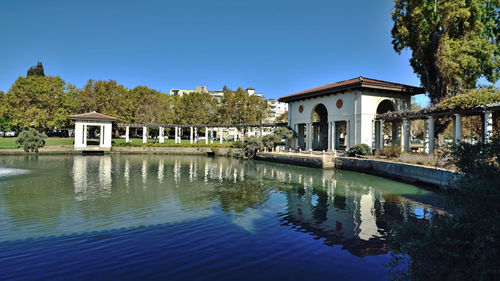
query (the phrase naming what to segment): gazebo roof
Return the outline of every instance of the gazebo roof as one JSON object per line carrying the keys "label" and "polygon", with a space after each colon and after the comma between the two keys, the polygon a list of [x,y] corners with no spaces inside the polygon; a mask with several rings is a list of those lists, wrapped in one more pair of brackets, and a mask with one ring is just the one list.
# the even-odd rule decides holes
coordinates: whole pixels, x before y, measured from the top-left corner
{"label": "gazebo roof", "polygon": [[360,77],[355,78],[321,86],[279,98],[279,101],[284,102],[288,102],[326,95],[332,94],[349,90],[360,89],[376,89],[401,93],[402,94],[413,95],[425,93],[425,89],[408,85],[391,82],[368,78],[360,76]]}
{"label": "gazebo roof", "polygon": [[94,112],[80,114],[71,116],[69,118],[72,120],[91,121],[103,121],[112,122],[117,121],[117,118],[102,114],[95,111],[92,111]]}

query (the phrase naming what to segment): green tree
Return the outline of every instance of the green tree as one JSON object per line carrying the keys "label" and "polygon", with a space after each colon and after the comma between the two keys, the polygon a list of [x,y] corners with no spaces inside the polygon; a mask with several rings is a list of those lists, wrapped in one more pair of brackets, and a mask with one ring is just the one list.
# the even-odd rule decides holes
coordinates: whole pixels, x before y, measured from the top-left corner
{"label": "green tree", "polygon": [[250,95],[240,87],[236,91],[226,90],[220,104],[219,113],[220,122],[224,124],[250,124],[263,123],[267,115],[268,105],[261,96],[255,95]]}
{"label": "green tree", "polygon": [[161,124],[172,123],[173,119],[173,108],[170,103],[169,96],[160,92],[144,86],[138,86],[131,90],[134,102],[136,104],[133,121],[137,123],[150,124]]}
{"label": "green tree", "polygon": [[175,109],[176,114],[175,122],[181,124],[213,124],[216,120],[217,100],[208,93],[204,93],[190,92],[192,93],[185,94],[177,101]]}
{"label": "green tree", "polygon": [[394,50],[400,54],[405,49],[411,49],[410,64],[420,79],[421,83],[428,93],[432,103],[436,104],[446,98],[476,87],[476,82],[480,77],[484,77],[493,84],[498,80],[500,72],[500,61],[499,57],[500,49],[498,42],[499,37],[500,19],[498,11],[500,4],[499,0],[395,0],[395,4],[392,14],[394,25],[392,29],[393,44]]}
{"label": "green tree", "polygon": [[42,63],[43,62],[38,62],[36,66],[32,66],[28,69],[27,73],[27,77],[34,76],[41,77],[45,76],[44,69]]}
{"label": "green tree", "polygon": [[112,116],[117,118],[119,122],[125,122],[123,123],[131,122],[133,118],[135,110],[135,106],[131,103],[135,102],[128,89],[113,80],[106,81],[102,80],[95,81],[90,79],[79,93],[76,104],[77,111],[81,113],[96,111],[100,113]]}
{"label": "green tree", "polygon": [[27,77],[19,77],[5,96],[5,112],[11,119],[12,125],[19,128],[28,127],[33,127],[45,130],[50,129],[67,127],[69,124],[68,116],[73,113],[75,99],[77,94],[76,88],[72,85],[68,85],[60,77],[46,76],[31,76]]}

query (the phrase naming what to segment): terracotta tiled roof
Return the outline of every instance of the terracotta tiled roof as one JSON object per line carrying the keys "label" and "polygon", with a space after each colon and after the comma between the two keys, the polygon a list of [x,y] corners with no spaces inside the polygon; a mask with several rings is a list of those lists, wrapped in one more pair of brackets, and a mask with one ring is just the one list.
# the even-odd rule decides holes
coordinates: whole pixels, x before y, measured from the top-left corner
{"label": "terracotta tiled roof", "polygon": [[71,116],[69,118],[72,120],[80,120],[99,121],[109,121],[114,122],[112,121],[117,121],[117,118],[116,118],[93,111],[94,112],[80,114]]}
{"label": "terracotta tiled roof", "polygon": [[405,94],[413,95],[417,94],[426,93],[423,88],[385,81],[362,77],[355,78],[321,86],[279,98],[279,101],[284,102],[288,102],[308,98],[331,94],[348,90],[364,88],[371,89],[379,89],[389,91],[399,92]]}

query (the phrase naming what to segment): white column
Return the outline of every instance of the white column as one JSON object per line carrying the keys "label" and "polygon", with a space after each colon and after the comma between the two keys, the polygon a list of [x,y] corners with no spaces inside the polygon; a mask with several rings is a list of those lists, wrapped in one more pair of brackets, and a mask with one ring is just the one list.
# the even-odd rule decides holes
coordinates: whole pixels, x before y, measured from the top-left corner
{"label": "white column", "polygon": [[147,143],[147,127],[143,127],[143,143]]}
{"label": "white column", "polygon": [[332,150],[332,122],[328,122],[328,152],[331,152]]}
{"label": "white column", "polygon": [[330,133],[331,141],[332,151],[336,149],[336,134],[335,130],[336,130],[335,126],[335,122],[333,120],[331,123],[331,135]]}
{"label": "white column", "polygon": [[84,125],[83,128],[84,132],[83,130],[83,137],[84,145],[82,146],[86,147],[87,145],[87,140],[88,130],[87,125]]}
{"label": "white column", "polygon": [[174,139],[175,137],[174,143],[177,143],[178,141],[178,127],[175,127],[174,130],[175,130],[175,134]]}
{"label": "white column", "polygon": [[192,145],[193,141],[193,127],[190,127],[190,142]]}
{"label": "white column", "polygon": [[350,145],[350,130],[351,132],[350,124],[350,120],[347,120],[346,123],[346,134],[345,139],[346,145],[346,149],[349,149]]}
{"label": "white column", "polygon": [[219,135],[219,143],[221,143],[222,145],[223,141],[223,129],[221,126],[219,129],[220,134]]}
{"label": "white column", "polygon": [[292,149],[296,149],[299,144],[298,140],[299,136],[298,128],[298,124],[294,124],[293,126],[294,130],[296,133],[296,137],[294,137],[294,140]]}
{"label": "white column", "polygon": [[208,144],[208,129],[209,128],[205,127],[205,144]]}
{"label": "white column", "polygon": [[384,137],[384,122],[385,121],[381,120],[379,122],[379,129],[380,127],[379,136],[379,149],[382,150],[384,149],[385,142]]}
{"label": "white column", "polygon": [[260,135],[262,138],[263,134],[263,128],[261,125],[260,130]]}
{"label": "white column", "polygon": [[493,116],[492,111],[484,111],[484,115],[483,132],[483,143],[487,143],[490,142],[492,136],[493,130]]}
{"label": "white column", "polygon": [[458,143],[461,141],[462,137],[462,119],[460,114],[453,114],[455,115],[454,130],[454,143]]}
{"label": "white column", "polygon": [[110,123],[102,126],[103,128],[102,135],[103,133],[103,142],[102,146],[106,148],[110,148],[112,145],[112,123]]}
{"label": "white column", "polygon": [[159,143],[164,143],[164,127],[159,127]]}
{"label": "white column", "polygon": [[198,143],[198,134],[197,127],[195,127],[194,130],[194,142],[197,143]]}
{"label": "white column", "polygon": [[99,146],[102,147],[103,147],[104,143],[104,127],[102,124],[100,127],[100,131],[99,140],[100,138]]}
{"label": "white column", "polygon": [[433,116],[429,116],[428,119],[428,153],[431,154],[434,152],[434,120]]}
{"label": "white column", "polygon": [[210,143],[213,144],[214,134],[213,136],[214,131],[213,128],[210,128],[210,132],[209,136],[210,140]]}
{"label": "white column", "polygon": [[307,123],[306,142],[306,150],[312,151],[312,125],[311,123]]}
{"label": "white column", "polygon": [[235,126],[234,131],[234,141],[237,141],[238,139],[237,133],[237,129]]}
{"label": "white column", "polygon": [[129,126],[126,126],[126,142],[128,143],[130,141],[129,136]]}
{"label": "white column", "polygon": [[404,144],[403,142],[405,152],[409,152],[410,150],[410,120],[406,119],[408,118],[403,118],[403,132]]}

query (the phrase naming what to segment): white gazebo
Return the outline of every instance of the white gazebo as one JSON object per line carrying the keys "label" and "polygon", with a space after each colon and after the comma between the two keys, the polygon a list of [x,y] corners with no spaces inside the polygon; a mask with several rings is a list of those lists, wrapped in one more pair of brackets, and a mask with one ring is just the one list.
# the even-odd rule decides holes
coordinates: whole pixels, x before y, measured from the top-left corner
{"label": "white gazebo", "polygon": [[83,150],[87,149],[87,134],[89,126],[99,127],[99,139],[100,137],[99,145],[99,149],[107,149],[111,148],[112,136],[112,123],[118,120],[116,118],[99,113],[95,112],[86,113],[70,116],[70,119],[75,121],[75,129],[74,133],[75,137],[74,144],[74,150]]}

